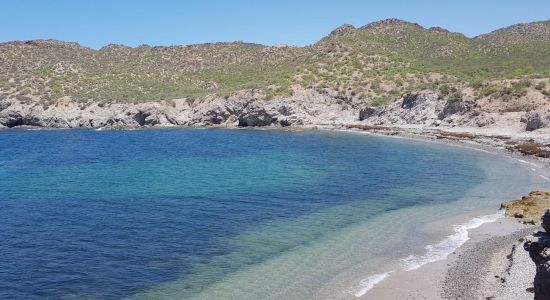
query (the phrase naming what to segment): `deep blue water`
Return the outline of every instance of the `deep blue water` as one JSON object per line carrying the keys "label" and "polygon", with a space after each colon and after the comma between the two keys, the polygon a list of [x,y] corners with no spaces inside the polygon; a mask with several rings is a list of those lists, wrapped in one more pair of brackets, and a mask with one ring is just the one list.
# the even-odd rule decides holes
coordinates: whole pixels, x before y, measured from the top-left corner
{"label": "deep blue water", "polygon": [[[366,220],[382,212],[410,206],[447,202],[458,199],[470,188],[483,181],[486,176],[477,164],[479,157],[467,151],[448,147],[354,134],[308,131],[298,132],[201,129],[175,129],[171,130],[112,131],[72,130],[48,131],[0,131],[0,298],[42,299],[46,298],[115,299],[131,296],[167,282],[194,277],[187,287],[190,296],[231,273],[316,240],[333,231]],[[343,216],[336,215],[308,228],[298,228],[290,232],[275,232],[260,242],[234,242],[239,234],[269,229],[269,224],[297,220],[314,212],[344,205],[356,205],[365,209]]]}

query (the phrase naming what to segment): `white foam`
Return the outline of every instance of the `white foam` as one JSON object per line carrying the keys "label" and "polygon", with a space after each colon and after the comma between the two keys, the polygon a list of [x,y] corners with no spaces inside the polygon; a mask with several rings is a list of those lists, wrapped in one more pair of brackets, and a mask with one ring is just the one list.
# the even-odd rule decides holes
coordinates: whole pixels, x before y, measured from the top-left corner
{"label": "white foam", "polygon": [[360,297],[364,295],[376,285],[381,282],[389,276],[393,271],[389,271],[389,272],[377,274],[368,277],[360,281],[359,286],[361,287],[356,291],[351,293],[356,297]]}
{"label": "white foam", "polygon": [[452,253],[469,239],[469,230],[479,227],[484,224],[494,222],[503,216],[503,211],[495,214],[479,216],[461,225],[455,225],[454,228],[455,233],[446,237],[445,239],[433,245],[426,246],[427,253],[420,255],[411,255],[403,259],[402,258],[404,269],[407,271],[411,271],[419,268],[424,265],[429,263],[446,259],[448,255]]}
{"label": "white foam", "polygon": [[550,182],[550,179],[547,177],[543,175],[538,175],[545,180]]}
{"label": "white foam", "polygon": [[521,159],[516,159],[520,162],[526,164],[528,164],[534,167],[537,167],[537,164],[533,162],[529,162]]}

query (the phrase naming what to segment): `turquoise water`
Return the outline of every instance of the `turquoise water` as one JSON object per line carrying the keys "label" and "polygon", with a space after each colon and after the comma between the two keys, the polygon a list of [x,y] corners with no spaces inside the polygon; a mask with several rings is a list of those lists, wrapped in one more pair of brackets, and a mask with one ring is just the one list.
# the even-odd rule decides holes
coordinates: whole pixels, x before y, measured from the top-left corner
{"label": "turquoise water", "polygon": [[[447,235],[453,226],[445,221],[460,215],[475,216],[481,211],[493,211],[502,198],[518,195],[537,185],[525,170],[505,159],[475,151],[441,145],[339,132],[302,131],[298,132],[207,129],[176,129],[170,130],[114,131],[71,130],[55,131],[0,131],[0,298],[103,299],[139,298],[148,299],[243,299],[274,298],[299,299],[321,297],[345,298],[354,296],[347,289],[357,284],[356,280],[381,271],[410,254],[421,254],[425,246]],[[399,248],[388,253],[388,247]]]}

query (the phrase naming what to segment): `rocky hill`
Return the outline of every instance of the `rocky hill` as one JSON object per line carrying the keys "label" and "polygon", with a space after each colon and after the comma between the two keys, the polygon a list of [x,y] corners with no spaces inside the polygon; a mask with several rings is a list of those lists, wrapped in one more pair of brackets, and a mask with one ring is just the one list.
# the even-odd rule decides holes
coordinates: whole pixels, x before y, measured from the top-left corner
{"label": "rocky hill", "polygon": [[[550,122],[550,21],[516,25],[473,38],[439,28],[424,28],[417,24],[389,18],[357,28],[350,25],[341,26],[315,44],[306,47],[268,46],[240,42],[179,46],[141,46],[134,48],[121,45],[109,45],[97,50],[71,43],[51,40],[17,41],[0,44],[0,126],[10,127],[21,126],[65,127],[199,126],[210,125],[233,126],[280,126],[342,124],[361,121],[372,124],[414,124],[428,126],[500,126],[502,119],[513,122],[518,130],[536,130],[547,127]],[[403,101],[412,97],[429,101],[416,101],[422,105],[404,105]]]}

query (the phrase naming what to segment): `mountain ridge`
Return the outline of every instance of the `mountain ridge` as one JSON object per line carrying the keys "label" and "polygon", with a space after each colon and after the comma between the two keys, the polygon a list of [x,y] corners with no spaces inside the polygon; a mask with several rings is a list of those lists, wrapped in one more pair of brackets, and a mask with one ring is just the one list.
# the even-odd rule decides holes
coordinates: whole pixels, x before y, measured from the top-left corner
{"label": "mountain ridge", "polygon": [[[317,42],[328,36],[332,33],[337,31],[341,28],[348,28],[357,30],[362,29],[367,29],[370,27],[374,27],[380,24],[392,25],[393,24],[408,24],[417,26],[421,28],[437,32],[448,33],[455,33],[463,35],[470,39],[477,39],[503,30],[532,25],[537,24],[545,24],[550,27],[550,19],[529,22],[517,23],[471,37],[466,36],[464,33],[451,31],[446,28],[438,26],[429,27],[425,27],[417,23],[395,18],[388,18],[371,22],[361,26],[357,27],[349,23],[345,23],[335,28],[324,37],[321,37]],[[136,49],[142,47],[158,48],[169,47],[176,47],[195,46],[217,44],[248,44],[259,45],[267,47],[276,47],[276,44],[271,45],[251,42],[246,42],[241,40],[220,42],[212,42],[185,44],[159,45],[152,45],[144,43],[134,47],[127,45],[114,42],[107,44],[96,49],[81,44],[76,42],[52,38],[36,38],[38,39],[18,40],[13,40],[0,42],[0,47],[5,45],[28,44],[47,42],[56,42],[60,44],[71,44],[95,51],[99,51],[103,48],[113,45],[120,46],[127,48]],[[310,46],[316,43],[316,41],[312,44],[301,46],[287,45],[291,47],[302,48]]]}
{"label": "mountain ridge", "polygon": [[320,90],[329,89],[345,94],[352,92],[360,98],[382,103],[407,92],[449,85],[453,86],[481,82],[486,85],[490,80],[516,79],[525,77],[542,78],[550,77],[550,21],[541,21],[514,25],[472,38],[437,27],[426,28],[418,24],[398,19],[386,19],[367,24],[358,28],[348,24],[340,26],[314,44],[302,47],[277,45],[271,46],[238,41],[187,45],[159,46],[142,45],[133,47],[112,43],[96,50],[76,43],[49,39],[5,42],[0,44],[0,98],[20,98],[26,101],[51,104],[67,97],[77,102],[138,102],[157,101],[214,94],[226,96],[241,90],[261,89],[270,97],[292,94],[295,86]]}

